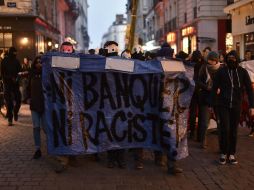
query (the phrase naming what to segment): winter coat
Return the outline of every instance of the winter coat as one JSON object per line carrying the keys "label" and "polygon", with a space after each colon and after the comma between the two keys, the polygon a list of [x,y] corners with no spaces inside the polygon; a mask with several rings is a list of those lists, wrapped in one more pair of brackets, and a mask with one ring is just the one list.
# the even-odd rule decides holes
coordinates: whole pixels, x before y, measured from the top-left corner
{"label": "winter coat", "polygon": [[230,108],[236,107],[240,108],[242,103],[243,95],[244,90],[246,90],[248,96],[249,106],[250,108],[254,108],[254,103],[252,87],[250,78],[247,71],[243,68],[239,66],[235,69],[229,69],[228,67],[224,67],[219,70],[216,74],[215,78],[214,79],[212,91],[210,101],[210,106],[214,105],[214,99],[216,96],[217,90],[220,89],[220,93],[217,96],[218,106],[220,106]]}
{"label": "winter coat", "polygon": [[29,91],[30,101],[30,109],[39,113],[43,113],[44,111],[44,100],[42,84],[42,76],[41,72],[36,72],[35,68],[34,70],[33,68],[30,73]]}
{"label": "winter coat", "polygon": [[18,84],[18,80],[19,78],[18,73],[21,72],[21,67],[20,63],[16,58],[15,56],[9,56],[4,58],[1,64],[1,72],[5,85],[16,85]]}
{"label": "winter coat", "polygon": [[219,68],[218,69],[213,71],[214,72],[209,72],[208,68],[207,67],[208,64],[206,62],[204,65],[203,63],[199,71],[198,77],[196,80],[196,87],[198,90],[198,101],[200,105],[209,105],[211,93],[212,88],[213,84],[213,82],[216,72],[218,72]]}

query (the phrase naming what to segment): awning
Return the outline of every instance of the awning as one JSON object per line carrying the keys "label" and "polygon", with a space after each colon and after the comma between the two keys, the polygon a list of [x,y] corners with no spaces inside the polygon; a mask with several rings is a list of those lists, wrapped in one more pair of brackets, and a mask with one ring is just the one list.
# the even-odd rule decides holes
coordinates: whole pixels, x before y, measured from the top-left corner
{"label": "awning", "polygon": [[224,8],[224,12],[230,14],[230,12],[231,10],[239,8],[249,3],[253,2],[254,4],[254,0],[241,0],[239,1],[234,3]]}

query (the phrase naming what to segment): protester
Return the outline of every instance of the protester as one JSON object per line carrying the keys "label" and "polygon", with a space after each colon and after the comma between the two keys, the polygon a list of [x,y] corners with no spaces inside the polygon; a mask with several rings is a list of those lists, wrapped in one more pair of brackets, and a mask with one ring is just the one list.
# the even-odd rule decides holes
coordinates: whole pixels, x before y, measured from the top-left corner
{"label": "protester", "polygon": [[[250,117],[248,110],[248,102],[246,92],[244,94],[242,106],[242,111],[241,118],[242,118],[240,123],[243,123],[241,122],[245,121],[247,126],[250,127],[250,131],[249,136],[252,137],[254,136],[254,118],[252,117]],[[251,73],[248,74],[251,76],[253,93],[254,93],[254,85],[253,76],[253,72],[250,66],[253,63],[247,63],[252,60],[251,53],[251,51],[250,50],[246,50],[245,53],[245,57],[241,64],[242,65],[244,69],[246,66],[246,70]]]}
{"label": "protester", "polygon": [[[177,162],[174,155],[172,155],[168,153],[167,156],[167,173],[170,175],[175,175],[183,172],[183,169],[182,169],[177,166]],[[172,59],[173,57],[174,51],[171,47],[167,42],[164,42],[161,47],[161,48],[157,53],[157,58],[158,60],[167,59]],[[156,165],[160,166],[164,166],[165,164],[163,160],[163,153],[160,151],[154,151],[155,163]],[[162,95],[162,99],[164,99],[168,98],[169,94],[165,93],[167,92],[162,92],[161,97]],[[169,115],[169,112],[165,112],[168,113]],[[169,116],[168,118],[170,118]]]}
{"label": "protester", "polygon": [[17,53],[17,50],[13,47],[11,47],[8,52],[8,56],[4,58],[2,62],[2,66],[1,70],[4,84],[4,92],[5,100],[7,105],[7,109],[8,125],[11,126],[13,125],[13,115],[16,122],[18,119],[18,114],[21,104],[21,94],[19,90],[19,74],[21,70],[21,66],[19,61],[16,57]]}
{"label": "protester", "polygon": [[143,61],[145,61],[145,58],[142,47],[139,45],[135,46],[133,49],[134,51],[132,55],[132,59],[137,59]]}
{"label": "protester", "polygon": [[252,60],[252,55],[250,50],[246,50],[245,53],[244,60],[242,61],[248,61]]}
{"label": "protester", "polygon": [[90,55],[95,55],[95,51],[96,53],[95,49],[89,49],[88,51]]}
{"label": "protester", "polygon": [[222,53],[220,53],[219,56],[219,63],[222,65],[224,65],[225,61],[225,55]]}
{"label": "protester", "polygon": [[[59,164],[55,169],[56,174],[57,173],[60,173],[64,171],[68,168],[69,165],[76,167],[77,165],[77,163],[76,156],[71,156],[66,155],[62,156],[57,156],[57,157]],[[72,43],[68,42],[64,42],[61,44],[60,51],[60,52],[68,54],[74,53],[75,51],[73,46]]]}
{"label": "protester", "polygon": [[21,96],[21,100],[23,103],[27,103],[27,99],[28,97],[27,98],[28,91],[27,93],[28,87],[28,83],[29,72],[31,68],[31,63],[30,65],[28,57],[25,57],[22,64],[21,65],[21,73],[22,75],[20,81],[20,86]]}
{"label": "protester", "polygon": [[149,51],[146,51],[145,54],[145,59],[146,61],[155,59],[156,58],[156,54]]}
{"label": "protester", "polygon": [[33,134],[35,146],[35,152],[33,158],[33,159],[37,159],[41,157],[41,140],[40,133],[41,129],[45,129],[45,122],[44,105],[44,101],[42,85],[42,67],[41,58],[40,56],[36,57],[32,64],[31,69],[29,75],[29,87],[30,107],[32,117],[33,129]]}
{"label": "protester", "polygon": [[205,61],[207,61],[207,57],[210,51],[211,52],[212,51],[210,47],[205,47],[203,51],[203,57]]}
{"label": "protester", "polygon": [[125,49],[121,54],[121,56],[122,58],[131,59],[131,51],[127,49]]}
{"label": "protester", "polygon": [[[114,168],[116,164],[121,168],[125,168],[126,167],[125,158],[125,150],[123,149],[119,149],[117,150],[111,150],[107,151],[107,164],[108,168]],[[106,51],[106,57],[111,57],[118,56],[118,43],[117,43],[113,41],[108,41],[104,44],[104,48]]]}
{"label": "protester", "polygon": [[[198,112],[198,98],[199,88],[197,87],[197,83],[198,79],[199,71],[204,62],[202,55],[200,51],[196,50],[197,51],[193,51],[191,61],[194,66],[194,74],[193,79],[196,85],[195,84],[195,89],[193,94],[192,97],[189,109],[189,121],[190,133],[190,137],[192,140],[195,136],[196,123],[196,119]],[[200,141],[200,137],[198,137],[198,141]]]}
{"label": "protester", "polygon": [[220,123],[220,128],[221,133],[219,142],[220,144],[220,154],[219,163],[225,165],[227,160],[232,164],[237,164],[238,162],[235,156],[236,152],[237,138],[237,129],[239,124],[240,118],[243,90],[245,87],[248,97],[250,110],[249,108],[249,112],[252,117],[254,114],[254,104],[252,87],[250,78],[247,71],[243,68],[239,66],[240,59],[239,58],[236,51],[232,51],[227,54],[225,61],[227,66],[220,69],[215,76],[212,91],[212,95],[210,101],[210,106],[214,106],[216,102],[214,101],[218,90],[220,91],[217,102],[218,106],[218,115]]}
{"label": "protester", "polygon": [[216,52],[210,51],[207,57],[207,62],[201,66],[199,73],[197,82],[197,86],[199,89],[198,100],[199,98],[198,105],[198,110],[199,108],[198,117],[198,136],[200,139],[202,149],[207,147],[206,138],[206,132],[208,128],[210,117],[209,102],[209,98],[211,94],[211,90],[213,85],[213,81],[217,71],[218,71],[220,67],[219,58],[218,54]]}

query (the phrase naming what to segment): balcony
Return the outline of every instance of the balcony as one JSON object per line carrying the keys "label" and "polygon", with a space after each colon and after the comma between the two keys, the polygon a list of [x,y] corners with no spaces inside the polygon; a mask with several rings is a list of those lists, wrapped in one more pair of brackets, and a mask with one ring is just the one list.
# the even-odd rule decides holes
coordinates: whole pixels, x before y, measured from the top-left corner
{"label": "balcony", "polygon": [[70,12],[73,14],[74,18],[77,18],[79,15],[82,7],[81,6],[76,0],[65,0],[70,9]]}
{"label": "balcony", "polygon": [[227,0],[227,5],[233,4],[234,2],[234,0]]}

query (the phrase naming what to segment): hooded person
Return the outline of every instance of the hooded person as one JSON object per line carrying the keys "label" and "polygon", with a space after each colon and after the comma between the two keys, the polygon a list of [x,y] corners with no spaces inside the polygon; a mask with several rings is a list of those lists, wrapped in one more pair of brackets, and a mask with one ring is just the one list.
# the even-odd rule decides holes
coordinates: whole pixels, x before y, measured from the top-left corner
{"label": "hooded person", "polygon": [[16,48],[12,47],[9,50],[8,54],[3,60],[1,66],[1,73],[3,78],[4,86],[4,95],[7,106],[7,111],[8,125],[11,126],[13,125],[13,115],[16,122],[18,119],[18,114],[21,104],[21,94],[19,88],[19,74],[21,71],[21,66],[19,60],[16,58],[17,52]]}
{"label": "hooded person", "polygon": [[104,48],[106,51],[106,57],[109,57],[118,56],[118,43],[114,41],[108,41],[104,44]]}
{"label": "hooded person", "polygon": [[[120,168],[124,168],[126,167],[125,160],[125,151],[124,149],[120,149],[118,150],[111,150],[107,151],[107,164],[108,168],[114,168],[116,163]],[[106,51],[106,57],[111,57],[118,56],[118,43],[114,41],[108,41],[104,44],[104,48]]]}
{"label": "hooded person", "polygon": [[[219,163],[224,165],[228,161],[232,164],[237,164],[238,162],[235,156],[236,152],[237,138],[237,130],[240,120],[241,108],[244,89],[246,92],[248,97],[249,107],[249,113],[252,117],[254,114],[254,103],[252,87],[250,78],[247,71],[243,68],[239,66],[240,59],[239,58],[236,51],[230,51],[226,56],[226,66],[220,69],[216,74],[213,84],[212,91],[212,95],[210,101],[210,107],[217,103],[218,109],[218,115],[220,123],[220,135],[219,133],[220,154]],[[217,95],[217,102],[214,101]],[[217,93],[219,88],[219,94]]]}
{"label": "hooded person", "polygon": [[158,49],[157,56],[158,57],[169,59],[173,58],[174,51],[175,50],[171,48],[170,44],[169,44],[166,42],[165,42],[161,45],[161,49],[159,51]]}
{"label": "hooded person", "polygon": [[133,53],[131,58],[133,59],[142,60],[140,61],[145,61],[145,58],[142,47],[140,46],[142,45],[137,45],[133,48],[133,52],[135,53]]}
{"label": "hooded person", "polygon": [[[154,151],[154,160],[156,165],[161,166],[167,165],[167,173],[170,175],[175,175],[183,172],[183,169],[182,169],[177,166],[177,162],[174,156],[174,155],[169,154],[165,155],[167,156],[167,163],[164,163],[163,154],[161,151]],[[166,42],[162,44],[161,48],[157,53],[157,58],[158,60],[165,59],[173,59],[174,50],[171,47],[167,42]],[[168,94],[163,92],[161,93],[162,99],[166,98],[162,96],[167,96],[168,98]]]}
{"label": "hooded person", "polygon": [[221,68],[221,66],[219,62],[219,56],[216,52],[210,51],[207,57],[207,62],[201,66],[201,67],[199,71],[198,78],[196,82],[198,90],[198,111],[199,109],[198,116],[198,138],[201,143],[201,148],[205,148],[207,147],[206,138],[206,132],[208,128],[210,118],[209,99],[209,98],[211,94],[211,90],[213,85],[213,81],[217,71]]}
{"label": "hooded person", "polygon": [[[199,88],[195,84],[195,90],[192,96],[191,102],[189,108],[189,122],[190,134],[190,138],[194,138],[195,134],[196,123],[196,119],[198,111],[198,98]],[[199,71],[201,67],[204,63],[204,61],[201,52],[198,50],[194,51],[193,51],[191,60],[191,64],[194,65],[194,74],[193,79],[195,83],[196,84],[197,84],[198,79]]]}

